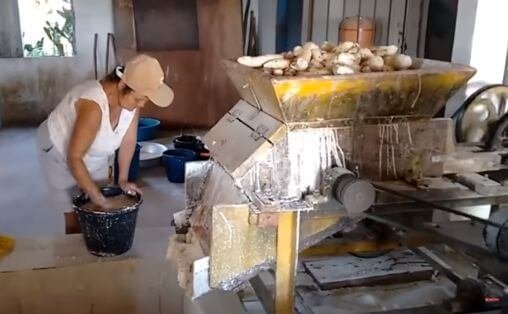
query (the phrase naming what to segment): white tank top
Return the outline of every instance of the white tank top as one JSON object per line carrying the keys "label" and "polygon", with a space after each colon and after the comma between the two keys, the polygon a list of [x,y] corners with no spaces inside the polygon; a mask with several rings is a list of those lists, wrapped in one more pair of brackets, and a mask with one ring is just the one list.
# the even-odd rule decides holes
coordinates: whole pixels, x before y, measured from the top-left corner
{"label": "white tank top", "polygon": [[66,159],[69,140],[76,120],[76,115],[75,104],[78,99],[85,99],[93,101],[98,104],[102,112],[101,124],[97,134],[94,140],[84,158],[84,162],[89,172],[92,172],[107,166],[109,157],[113,155],[115,150],[119,148],[123,138],[135,114],[135,110],[131,111],[122,108],[117,127],[113,129],[110,122],[109,108],[107,96],[99,81],[88,81],[75,87],[67,93],[63,99],[51,113],[48,118],[47,124],[50,138],[55,147],[64,159]]}

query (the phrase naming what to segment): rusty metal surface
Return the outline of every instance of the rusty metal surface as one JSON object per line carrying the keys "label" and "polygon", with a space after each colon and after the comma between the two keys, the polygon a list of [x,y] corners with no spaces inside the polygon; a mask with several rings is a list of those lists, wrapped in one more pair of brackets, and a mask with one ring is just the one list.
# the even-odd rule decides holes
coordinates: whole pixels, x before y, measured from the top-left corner
{"label": "rusty metal surface", "polygon": [[196,161],[192,162],[187,162],[185,166],[185,182],[186,206],[185,204],[187,210],[194,208],[198,205],[205,187],[206,179],[208,178],[213,165],[212,161]]}
{"label": "rusty metal surface", "polygon": [[246,205],[223,205],[214,207],[212,216],[213,230],[211,234],[210,267],[210,286],[214,288],[220,288],[226,290],[230,290],[251,277],[261,270],[267,268],[275,260],[275,248],[276,234],[274,229],[268,228],[262,228],[248,224],[249,207]]}
{"label": "rusty metal surface", "polygon": [[[217,205],[226,204],[248,204],[249,200],[235,184],[233,177],[218,164],[214,162],[207,173],[203,173],[206,177],[203,183],[202,191],[199,194],[199,200],[195,200],[194,207],[189,210],[193,211],[190,213],[189,222],[191,226],[200,228],[201,232],[207,235],[212,232],[212,208]],[[193,192],[187,191],[188,194]]]}
{"label": "rusty metal surface", "polygon": [[[249,223],[249,214],[250,210],[248,205],[222,205],[213,207],[210,245],[210,287],[231,290],[254,276],[262,270],[272,267],[276,256],[276,227],[263,227]],[[339,211],[329,213],[318,211],[301,213],[299,250],[302,250],[324,239],[334,233],[345,228],[351,221]]]}
{"label": "rusty metal surface", "polygon": [[449,311],[442,309],[438,311],[419,310],[418,308],[433,305],[439,305],[453,297],[455,288],[453,284],[445,278],[438,278],[436,282],[430,281],[423,281],[411,283],[391,285],[381,290],[379,286],[349,288],[321,291],[307,287],[298,287],[297,290],[303,301],[306,306],[312,309],[313,313],[329,314],[370,313],[449,313]]}
{"label": "rusty metal surface", "polygon": [[314,122],[338,119],[361,119],[377,117],[410,116],[431,118],[443,107],[456,90],[466,83],[475,73],[474,69],[467,66],[431,60],[424,60],[421,69],[394,72],[366,73],[338,76],[292,77],[273,77],[261,71],[243,66],[233,61],[224,60],[223,65],[242,98],[280,120],[287,122]]}
{"label": "rusty metal surface", "polygon": [[[337,232],[351,229],[364,215],[349,215],[339,202],[329,202],[330,193],[324,193],[327,188],[326,171],[334,166],[343,167],[350,166],[351,161],[360,166],[378,160],[371,172],[378,175],[389,165],[395,174],[395,163],[405,164],[408,158],[397,158],[395,145],[411,156],[414,152],[413,140],[425,138],[420,145],[432,149],[434,138],[419,129],[428,128],[430,119],[423,119],[413,126],[406,123],[392,127],[391,114],[414,118],[429,118],[448,98],[453,90],[466,81],[474,71],[470,68],[444,63],[430,63],[421,70],[337,77],[277,78],[224,60],[226,71],[243,98],[219,122],[205,137],[205,142],[210,149],[212,158],[210,167],[196,168],[197,173],[191,173],[188,192],[189,204],[193,207],[189,222],[192,235],[197,237],[205,254],[210,256],[210,288],[230,290],[253,277],[262,270],[273,267],[277,254],[277,240],[281,235],[277,233],[282,215],[300,215],[298,250],[303,250]],[[365,119],[382,116],[391,120],[380,126],[343,125],[341,121],[356,118]],[[448,121],[438,121],[441,127],[439,146],[435,151],[443,153],[453,150],[441,129],[447,129]],[[371,141],[358,141],[358,130]],[[206,173],[204,181],[196,178],[199,172]],[[358,145],[370,148],[373,153],[358,149]],[[309,126],[326,120],[330,125]],[[290,123],[301,123],[300,127],[288,128]],[[366,167],[355,167],[364,175]]]}
{"label": "rusty metal surface", "polygon": [[424,260],[408,250],[394,251],[380,257],[364,259],[353,256],[341,256],[315,261],[308,261],[303,263],[304,267],[314,279],[321,289],[333,289],[343,287],[389,283],[397,283],[424,280],[430,279],[434,271],[432,267]]}

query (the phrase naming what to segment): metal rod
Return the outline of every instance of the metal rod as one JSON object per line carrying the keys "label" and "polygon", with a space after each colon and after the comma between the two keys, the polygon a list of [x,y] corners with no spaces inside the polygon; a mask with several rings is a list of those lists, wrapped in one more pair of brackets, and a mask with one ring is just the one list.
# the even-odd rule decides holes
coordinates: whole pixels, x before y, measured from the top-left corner
{"label": "metal rod", "polygon": [[326,39],[324,40],[330,40],[329,37],[329,32],[330,16],[330,4],[331,0],[328,0],[327,4],[327,8],[326,25]]}
{"label": "metal rod", "polygon": [[373,17],[374,21],[376,20],[377,10],[378,0],[375,0],[374,3]]}
{"label": "metal rod", "polygon": [[417,46],[416,55],[417,57],[421,57],[420,49],[421,51],[422,31],[423,24],[424,14],[423,16],[424,10],[425,0],[422,0],[420,3],[419,18],[418,24],[419,30],[418,28]]}
{"label": "metal rod", "polygon": [[458,273],[454,272],[453,268],[433,252],[427,248],[422,247],[410,249],[429,263],[429,264],[443,273],[453,282],[457,285],[463,278]]}
{"label": "metal rod", "polygon": [[378,38],[377,19],[377,12],[378,0],[375,0],[374,3],[373,19],[374,25],[374,35],[375,33],[374,44],[377,45],[375,44],[379,44],[377,38]]}
{"label": "metal rod", "polygon": [[505,72],[503,80],[503,84],[508,84],[508,50],[507,48],[506,59],[506,63]]}
{"label": "metal rod", "polygon": [[242,30],[243,46],[245,52],[245,50],[247,39],[248,19],[248,18],[251,5],[251,0],[247,0],[245,8],[243,13]]}
{"label": "metal rod", "polygon": [[112,33],[107,34],[110,36],[111,40],[111,41],[113,52],[114,61],[113,62],[115,66],[118,65],[118,60],[119,60],[117,51],[115,35]]}
{"label": "metal rod", "polygon": [[392,10],[392,0],[390,0],[389,3],[389,10],[388,21],[387,26],[388,24],[387,31],[386,45],[389,45],[390,37],[391,22]]}
{"label": "metal rod", "polygon": [[94,68],[94,72],[95,80],[99,79],[98,78],[98,67],[97,62],[98,62],[97,58],[98,40],[98,33],[95,33],[94,36],[94,45],[93,50],[94,48],[93,54]]}
{"label": "metal rod", "polygon": [[417,197],[413,196],[397,191],[384,187],[375,183],[371,184],[379,191],[385,192],[414,201],[415,202],[426,205],[432,208],[437,209],[465,217],[469,218],[473,221],[479,222],[483,224],[490,225],[500,228],[504,228],[502,225],[476,216],[465,213],[455,209],[438,204],[433,202],[427,201]]}
{"label": "metal rod", "polygon": [[307,36],[307,41],[311,41],[312,40],[313,30],[314,12],[314,0],[310,0],[309,3],[308,21]]}
{"label": "metal rod", "polygon": [[401,45],[400,49],[402,53],[406,53],[406,30],[407,16],[408,4],[408,0],[405,0],[404,12],[403,23],[402,36]]}
{"label": "metal rod", "polygon": [[359,43],[360,33],[360,18],[361,14],[362,0],[359,0],[358,10],[357,17],[357,35],[356,42]]}
{"label": "metal rod", "polygon": [[105,75],[106,77],[109,73],[109,66],[110,44],[110,33],[107,34],[106,52],[105,69]]}

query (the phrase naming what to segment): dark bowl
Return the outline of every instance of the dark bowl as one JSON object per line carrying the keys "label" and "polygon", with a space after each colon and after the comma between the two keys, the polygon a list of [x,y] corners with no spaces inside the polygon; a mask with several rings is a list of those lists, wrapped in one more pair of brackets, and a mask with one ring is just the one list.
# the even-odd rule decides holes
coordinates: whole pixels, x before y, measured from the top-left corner
{"label": "dark bowl", "polygon": [[196,136],[188,135],[182,135],[173,139],[174,147],[176,148],[185,149],[189,149],[195,151],[199,149],[200,140],[198,140]]}

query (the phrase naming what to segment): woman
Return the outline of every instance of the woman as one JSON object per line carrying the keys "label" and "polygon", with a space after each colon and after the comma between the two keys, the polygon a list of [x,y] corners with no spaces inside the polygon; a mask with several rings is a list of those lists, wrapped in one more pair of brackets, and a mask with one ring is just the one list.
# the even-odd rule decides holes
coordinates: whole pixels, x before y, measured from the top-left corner
{"label": "woman", "polygon": [[40,164],[50,190],[50,198],[56,209],[64,212],[66,233],[73,233],[79,230],[77,218],[72,209],[72,197],[76,192],[78,187],[90,197],[91,201],[105,209],[111,208],[111,203],[102,195],[96,182],[108,178],[109,160],[118,148],[119,177],[118,184],[127,193],[141,193],[140,189],[133,183],[128,182],[128,173],[137,138],[137,127],[139,111],[148,100],[161,107],[168,107],[174,98],[173,91],[163,83],[164,75],[160,65],[156,59],[145,55],[140,55],[126,63],[125,68],[120,67],[100,81],[88,81],[73,88],[64,98],[38,129],[38,148]]}

